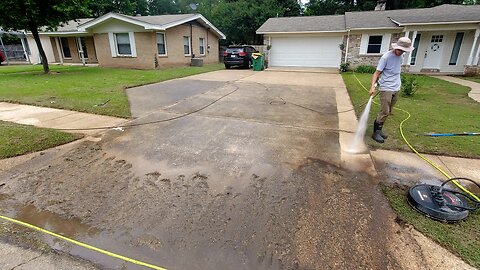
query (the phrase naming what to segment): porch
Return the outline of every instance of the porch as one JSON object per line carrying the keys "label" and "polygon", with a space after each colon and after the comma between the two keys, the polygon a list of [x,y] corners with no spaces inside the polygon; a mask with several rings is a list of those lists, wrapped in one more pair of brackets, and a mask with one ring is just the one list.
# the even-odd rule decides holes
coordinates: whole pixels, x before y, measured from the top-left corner
{"label": "porch", "polygon": [[446,74],[459,74],[472,75],[479,74],[479,58],[480,50],[479,45],[480,41],[479,37],[480,33],[480,29],[477,25],[474,24],[470,25],[463,25],[459,26],[455,25],[433,26],[421,26],[406,28],[404,32],[404,36],[408,37],[412,40],[415,51],[405,55],[403,66],[404,71],[411,73]]}
{"label": "porch", "polygon": [[98,61],[96,53],[94,40],[93,36],[50,36],[50,43],[51,43],[55,62],[62,64],[76,63],[81,64],[98,64]]}

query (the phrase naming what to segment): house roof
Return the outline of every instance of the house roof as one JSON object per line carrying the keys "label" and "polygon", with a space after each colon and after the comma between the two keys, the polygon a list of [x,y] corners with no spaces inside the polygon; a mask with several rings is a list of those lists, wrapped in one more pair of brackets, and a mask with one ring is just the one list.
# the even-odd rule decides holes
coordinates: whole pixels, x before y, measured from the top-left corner
{"label": "house roof", "polygon": [[438,6],[431,8],[427,10],[423,9],[411,10],[407,13],[406,12],[398,14],[391,15],[392,20],[400,23],[400,25],[417,24],[433,23],[437,23],[464,22],[480,22],[480,5],[454,5],[446,4],[444,5]]}
{"label": "house roof", "polygon": [[125,16],[147,23],[157,25],[162,25],[169,24],[174,22],[183,20],[191,18],[191,17],[196,14],[176,14],[172,15],[166,15],[146,16]]}
{"label": "house roof", "polygon": [[200,14],[181,14],[169,15],[147,16],[129,16],[111,12],[97,18],[88,18],[69,21],[58,27],[56,31],[49,31],[42,29],[43,34],[65,35],[69,35],[81,33],[83,34],[88,33],[88,30],[105,21],[115,19],[141,26],[148,30],[159,30],[163,31],[169,28],[191,21],[196,21],[206,27],[211,29],[220,37],[224,39],[227,37],[220,31],[203,16]]}
{"label": "house roof", "polygon": [[83,19],[71,20],[62,25],[61,25],[57,28],[56,32],[68,32],[77,31],[77,28],[78,26],[88,22],[89,21],[93,20],[93,18],[85,18]]}
{"label": "house roof", "polygon": [[398,27],[408,25],[435,23],[469,22],[480,22],[480,5],[452,5],[446,4],[430,8],[394,10],[378,11],[346,12],[345,15],[346,25],[347,29],[372,28],[379,28]]}
{"label": "house roof", "polygon": [[264,23],[257,31],[258,34],[288,33],[307,32],[322,32],[345,31],[349,29],[356,29],[401,28],[402,26],[409,25],[435,23],[451,23],[472,22],[476,23],[480,22],[480,5],[454,5],[446,4],[431,8],[394,10],[376,11],[347,12],[343,15],[312,16],[285,18],[271,18]]}
{"label": "house roof", "polygon": [[173,27],[192,21],[196,21],[208,28],[212,29],[218,36],[224,39],[226,38],[225,35],[212,24],[201,14],[183,14],[169,15],[147,16],[129,16],[121,14],[111,12],[92,20],[78,26],[78,31],[87,31],[92,28],[99,24],[108,20],[115,19],[140,26],[141,26],[148,30],[165,30],[169,28]]}
{"label": "house roof", "polygon": [[345,32],[345,20],[344,15],[331,15],[329,16],[316,16],[294,17],[289,17],[269,18],[257,31],[258,34],[271,33],[286,33],[309,32]]}

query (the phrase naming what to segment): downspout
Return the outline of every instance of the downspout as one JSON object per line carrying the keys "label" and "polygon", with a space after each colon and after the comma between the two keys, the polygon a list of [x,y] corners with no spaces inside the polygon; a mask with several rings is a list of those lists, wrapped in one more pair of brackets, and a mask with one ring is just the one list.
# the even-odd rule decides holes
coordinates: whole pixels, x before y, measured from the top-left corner
{"label": "downspout", "polygon": [[207,28],[206,43],[206,57],[208,57],[208,55],[210,52],[209,37],[209,32],[210,28]]}
{"label": "downspout", "polygon": [[191,54],[191,58],[194,58],[193,41],[193,26],[191,22],[190,24],[190,46]]}
{"label": "downspout", "polygon": [[344,63],[347,63],[348,55],[349,41],[350,29],[348,29],[347,32],[347,39],[345,51]]}
{"label": "downspout", "polygon": [[268,63],[270,66],[271,62],[271,51],[270,53],[271,47],[271,36],[268,36],[268,44],[270,48],[270,50],[267,50],[268,54]]}

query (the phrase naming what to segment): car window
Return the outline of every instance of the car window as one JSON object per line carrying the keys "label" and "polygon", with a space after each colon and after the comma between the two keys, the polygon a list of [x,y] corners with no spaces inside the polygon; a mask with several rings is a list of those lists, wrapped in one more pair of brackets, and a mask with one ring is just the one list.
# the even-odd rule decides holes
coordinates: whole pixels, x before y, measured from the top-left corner
{"label": "car window", "polygon": [[226,51],[228,53],[238,53],[243,51],[243,48],[227,48]]}

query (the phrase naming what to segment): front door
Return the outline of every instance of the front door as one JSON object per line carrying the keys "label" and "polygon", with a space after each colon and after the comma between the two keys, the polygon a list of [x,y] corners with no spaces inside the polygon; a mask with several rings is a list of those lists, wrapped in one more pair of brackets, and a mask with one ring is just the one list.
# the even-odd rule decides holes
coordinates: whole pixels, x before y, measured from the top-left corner
{"label": "front door", "polygon": [[442,54],[444,45],[444,35],[438,34],[434,34],[431,36],[431,40],[426,52],[425,51],[425,55],[423,67],[425,69],[439,69],[442,58]]}

